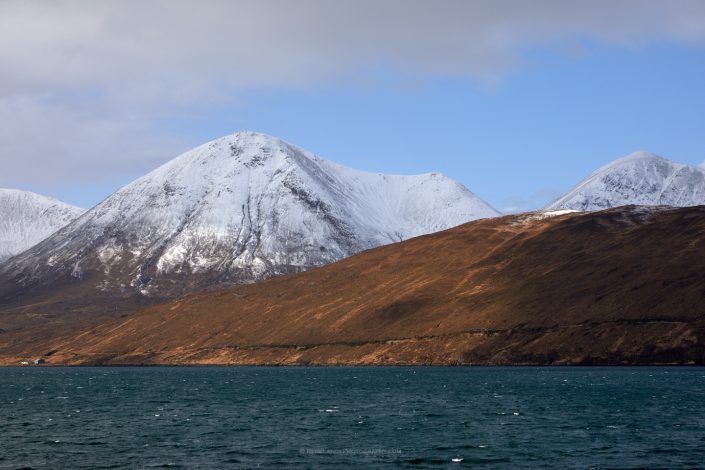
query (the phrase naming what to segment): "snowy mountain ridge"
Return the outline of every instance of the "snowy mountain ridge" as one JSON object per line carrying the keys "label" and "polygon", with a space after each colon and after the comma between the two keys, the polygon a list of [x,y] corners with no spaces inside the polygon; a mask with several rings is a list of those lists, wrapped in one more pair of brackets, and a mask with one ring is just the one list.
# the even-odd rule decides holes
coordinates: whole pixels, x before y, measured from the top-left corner
{"label": "snowy mountain ridge", "polygon": [[0,189],[0,263],[20,253],[31,247],[80,216],[85,210],[62,202],[58,200],[27,191],[12,189]]}
{"label": "snowy mountain ridge", "polygon": [[146,295],[183,290],[185,283],[247,282],[325,264],[373,247],[448,228],[479,218],[497,216],[497,212],[460,184],[438,173],[408,176],[360,172],[326,160],[274,137],[251,132],[239,132],[207,143],[183,154],[119,190],[84,215],[0,270],[0,279],[10,275],[14,284],[26,285],[50,281],[55,278],[88,280],[98,289],[136,290]]}
{"label": "snowy mountain ridge", "polygon": [[649,152],[639,151],[605,165],[591,174],[570,191],[546,207],[545,210],[569,209],[583,211],[591,211],[626,205],[667,206],[685,207],[705,204],[705,169],[687,164],[676,163]]}

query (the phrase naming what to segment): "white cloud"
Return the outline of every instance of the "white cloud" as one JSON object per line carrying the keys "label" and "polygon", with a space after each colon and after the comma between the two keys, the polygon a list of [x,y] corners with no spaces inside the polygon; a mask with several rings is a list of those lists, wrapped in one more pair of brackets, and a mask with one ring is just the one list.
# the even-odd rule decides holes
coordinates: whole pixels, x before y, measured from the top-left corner
{"label": "white cloud", "polygon": [[151,116],[116,114],[114,108],[100,108],[89,102],[81,105],[56,102],[49,97],[19,96],[0,100],[0,151],[2,155],[2,178],[7,181],[16,181],[54,186],[63,182],[85,181],[90,178],[111,178],[126,171],[141,173],[156,166],[167,155],[174,155],[183,145],[173,136],[166,136],[153,130],[150,122]]}
{"label": "white cloud", "polygon": [[705,43],[705,2],[697,0],[594,0],[590,1],[544,0],[425,0],[312,0],[194,1],[167,0],[73,1],[50,0],[30,2],[7,0],[0,2],[0,158],[4,162],[0,185],[16,185],[36,176],[37,168],[44,169],[46,178],[62,178],[69,182],[141,162],[163,159],[179,146],[177,139],[159,132],[155,124],[164,116],[232,98],[237,89],[263,87],[312,87],[330,84],[368,82],[382,66],[416,78],[455,75],[493,84],[520,63],[520,49],[562,39],[584,38],[627,47],[663,40],[699,44]]}
{"label": "white cloud", "polygon": [[0,78],[3,92],[41,86],[92,86],[123,88],[127,81],[136,79],[179,92],[168,98],[196,99],[213,85],[252,86],[272,85],[295,86],[313,85],[343,78],[384,64],[423,75],[454,74],[485,79],[497,78],[517,63],[517,48],[562,36],[584,36],[621,45],[636,45],[650,40],[669,39],[698,42],[705,41],[705,4],[700,1],[629,1],[504,0],[480,1],[452,0],[375,0],[187,1],[172,0],[68,1],[55,0],[30,2],[6,1],[0,4],[0,57],[7,70]]}

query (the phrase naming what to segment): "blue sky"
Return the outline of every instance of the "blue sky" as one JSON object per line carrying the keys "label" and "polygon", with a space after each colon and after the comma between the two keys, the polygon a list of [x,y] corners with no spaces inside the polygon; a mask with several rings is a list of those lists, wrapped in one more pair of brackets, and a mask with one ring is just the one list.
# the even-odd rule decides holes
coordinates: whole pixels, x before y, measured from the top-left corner
{"label": "blue sky", "polygon": [[631,49],[585,44],[580,56],[567,54],[554,47],[538,48],[523,52],[524,64],[491,88],[477,80],[441,78],[411,84],[385,74],[384,84],[372,87],[340,87],[306,91],[276,90],[242,93],[237,103],[204,111],[202,116],[166,120],[163,125],[186,136],[196,144],[240,129],[255,130],[275,135],[338,162],[359,169],[392,173],[417,173],[440,171],[458,180],[500,210],[529,210],[543,206],[600,166],[636,150],[647,150],[676,161],[696,165],[705,161],[705,49],[667,44]]}
{"label": "blue sky", "polygon": [[[445,67],[428,71],[389,59],[335,69],[350,74],[350,79],[305,80],[301,83],[273,80],[260,86],[261,78],[221,87],[216,95],[198,96],[182,105],[155,108],[129,117],[143,126],[131,128],[110,147],[100,142],[79,151],[107,153],[105,148],[118,148],[121,155],[132,153],[136,158],[115,159],[83,175],[33,179],[18,171],[17,179],[0,178],[0,184],[43,192],[77,205],[91,206],[136,177],[193,146],[238,130],[253,130],[274,135],[339,163],[363,170],[405,174],[440,171],[457,180],[501,211],[533,210],[543,206],[603,164],[637,150],[647,150],[679,162],[699,165],[705,158],[705,44],[696,40],[684,40],[667,34],[639,41],[603,39],[597,33],[575,34],[569,29],[539,41],[515,41],[511,47],[511,66],[489,66],[477,73]],[[90,107],[93,100],[106,94],[99,81],[61,90],[60,101],[72,109],[84,99]],[[108,107],[103,99],[104,114],[129,115],[124,109]],[[106,117],[106,124],[95,132],[117,127]],[[129,146],[121,147],[131,134],[136,136]],[[147,155],[134,150],[140,145],[149,150]],[[65,158],[68,163],[72,147],[68,145]]]}

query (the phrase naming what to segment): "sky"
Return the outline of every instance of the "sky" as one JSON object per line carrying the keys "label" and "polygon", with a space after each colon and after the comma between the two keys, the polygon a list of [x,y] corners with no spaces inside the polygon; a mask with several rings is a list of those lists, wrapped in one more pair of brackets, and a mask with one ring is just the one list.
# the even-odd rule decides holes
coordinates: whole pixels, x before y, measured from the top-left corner
{"label": "sky", "polygon": [[296,0],[218,1],[214,0],[28,1],[0,0],[0,187],[27,189],[85,207],[93,206],[120,187],[194,146],[239,130],[251,130],[274,135],[328,159],[361,170],[399,174],[441,172],[459,181],[500,211],[511,212],[539,209],[599,167],[636,150],[646,150],[678,162],[701,166],[705,160],[705,0],[582,0]]}

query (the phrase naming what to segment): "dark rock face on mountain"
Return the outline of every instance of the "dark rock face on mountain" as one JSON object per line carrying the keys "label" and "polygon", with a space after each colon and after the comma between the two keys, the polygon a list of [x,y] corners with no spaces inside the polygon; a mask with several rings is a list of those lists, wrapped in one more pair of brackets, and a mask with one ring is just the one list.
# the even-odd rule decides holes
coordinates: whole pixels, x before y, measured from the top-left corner
{"label": "dark rock face on mountain", "polygon": [[628,207],[585,213],[535,213],[480,220],[442,232],[370,250],[321,268],[215,292],[198,294],[147,308],[78,332],[75,328],[42,333],[8,330],[0,355],[8,364],[37,351],[51,352],[48,362],[66,364],[612,364],[705,363],[705,207],[679,208]]}

